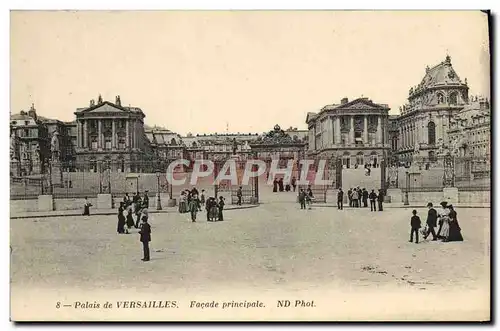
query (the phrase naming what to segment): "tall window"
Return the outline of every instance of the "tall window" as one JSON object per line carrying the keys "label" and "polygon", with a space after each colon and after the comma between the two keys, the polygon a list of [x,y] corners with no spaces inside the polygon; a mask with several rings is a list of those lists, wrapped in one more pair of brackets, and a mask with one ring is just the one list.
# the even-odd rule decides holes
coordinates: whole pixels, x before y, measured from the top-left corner
{"label": "tall window", "polygon": [[105,135],[105,149],[108,150],[112,149],[112,135]]}
{"label": "tall window", "polygon": [[455,92],[454,92],[450,94],[449,99],[449,104],[452,105],[456,105],[458,102],[458,94]]}
{"label": "tall window", "polygon": [[428,123],[428,144],[434,145],[436,141],[435,130],[435,123],[431,121],[431,122]]}
{"label": "tall window", "polygon": [[444,103],[444,98],[443,94],[439,93],[437,94],[438,104],[440,104]]}

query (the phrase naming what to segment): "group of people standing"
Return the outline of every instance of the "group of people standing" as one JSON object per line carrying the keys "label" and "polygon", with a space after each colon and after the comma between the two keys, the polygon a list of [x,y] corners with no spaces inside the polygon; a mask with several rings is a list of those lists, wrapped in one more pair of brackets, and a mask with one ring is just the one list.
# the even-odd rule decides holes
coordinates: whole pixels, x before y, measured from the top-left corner
{"label": "group of people standing", "polygon": [[[463,237],[461,233],[461,229],[458,222],[457,212],[455,210],[452,204],[449,204],[445,201],[443,201],[439,210],[434,209],[433,205],[430,201],[427,205],[428,209],[428,214],[426,222],[426,226],[422,232],[425,240],[431,233],[434,241],[440,240],[444,242],[459,241],[463,241]],[[410,223],[411,227],[410,242],[413,242],[414,233],[416,238],[416,243],[419,243],[419,232],[421,228],[421,222],[416,210],[413,210]],[[438,231],[436,234],[435,229],[439,225]]]}
{"label": "group of people standing", "polygon": [[310,186],[309,185],[306,191],[305,190],[301,188],[299,192],[298,198],[301,208],[302,209],[306,209],[306,203],[308,207],[307,209],[311,209],[311,206],[314,199],[314,196],[312,190]]}
{"label": "group of people standing", "polygon": [[123,199],[120,203],[118,210],[118,219],[117,232],[120,234],[128,234],[130,229],[134,226],[137,230],[140,226],[141,220],[147,219],[148,215],[149,202],[148,191],[145,192],[142,198],[138,191],[131,199],[127,192]]}
{"label": "group of people standing", "polygon": [[[370,201],[370,207],[371,211],[377,211],[377,206],[379,211],[383,211],[383,207],[384,195],[383,190],[379,189],[377,194],[373,188],[370,193],[365,188],[361,189],[359,187],[355,188],[350,188],[347,193],[349,203],[349,207],[362,208],[360,207],[368,208],[368,201]],[[343,210],[344,193],[341,187],[337,194],[337,206],[339,210]]]}
{"label": "group of people standing", "polygon": [[296,177],[292,177],[291,181],[285,185],[284,183],[284,179],[283,178],[277,179],[275,178],[273,182],[273,192],[282,192],[284,191],[289,192],[293,190],[294,193],[296,191],[297,183]]}
{"label": "group of people standing", "polygon": [[[130,229],[133,227],[139,229],[140,241],[143,245],[143,257],[142,261],[150,261],[150,256],[149,243],[151,240],[151,228],[148,222],[148,214],[149,202],[148,191],[145,192],[142,198],[138,191],[131,199],[127,192],[124,197],[122,202],[121,200],[118,210],[118,219],[117,232],[120,234],[128,234]],[[136,218],[134,221],[134,214]]]}
{"label": "group of people standing", "polygon": [[202,211],[202,206],[205,206],[207,214],[207,221],[223,221],[223,211],[225,204],[224,198],[220,196],[218,202],[215,197],[210,197],[206,200],[205,194],[205,190],[202,190],[201,196],[198,191],[195,187],[190,190],[185,190],[180,193],[179,202],[179,213],[190,213],[192,222],[196,222],[197,214],[200,211]]}

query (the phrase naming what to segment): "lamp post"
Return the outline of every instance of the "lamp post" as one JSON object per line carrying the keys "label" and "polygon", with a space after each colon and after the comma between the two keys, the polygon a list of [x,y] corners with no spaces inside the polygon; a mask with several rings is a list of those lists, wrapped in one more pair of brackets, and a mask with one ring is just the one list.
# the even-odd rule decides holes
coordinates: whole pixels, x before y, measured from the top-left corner
{"label": "lamp post", "polygon": [[157,197],[156,210],[162,210],[161,202],[160,191],[160,178],[161,174],[160,170],[158,170],[156,171],[157,181]]}
{"label": "lamp post", "polygon": [[404,205],[407,206],[409,205],[409,193],[410,179],[410,175],[409,171],[406,171],[406,187],[404,201]]}

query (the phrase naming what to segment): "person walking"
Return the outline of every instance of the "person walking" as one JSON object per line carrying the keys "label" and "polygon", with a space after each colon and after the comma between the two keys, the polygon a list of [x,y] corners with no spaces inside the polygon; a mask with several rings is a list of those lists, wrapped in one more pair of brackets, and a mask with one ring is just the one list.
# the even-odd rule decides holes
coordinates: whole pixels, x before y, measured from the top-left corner
{"label": "person walking", "polygon": [[145,191],[142,202],[142,207],[145,208],[149,208],[149,203],[148,190],[145,190]]}
{"label": "person walking", "polygon": [[352,196],[351,196],[353,203],[353,207],[358,207],[358,193],[356,189],[354,189],[352,193]]}
{"label": "person walking", "polygon": [[297,187],[296,182],[296,177],[292,177],[291,183],[293,190],[294,193],[296,190],[296,185]]}
{"label": "person walking", "polygon": [[143,257],[142,261],[147,262],[145,261],[150,261],[150,254],[149,243],[151,240],[151,228],[148,222],[148,218],[146,214],[145,218],[143,215],[143,221],[139,232],[140,236],[140,242],[142,242],[143,246]]}
{"label": "person walking", "polygon": [[362,207],[362,191],[359,187],[359,186],[357,187],[358,199],[357,206],[358,208]]}
{"label": "person walking", "polygon": [[242,202],[242,187],[240,186],[237,191],[237,205],[241,206]]}
{"label": "person walking", "polygon": [[284,185],[283,178],[280,178],[278,182],[279,190],[279,192],[283,192],[284,190]]}
{"label": "person walking", "polygon": [[189,204],[188,208],[190,212],[192,222],[196,222],[196,218],[199,207],[198,199],[196,193],[192,198]]}
{"label": "person walking", "polygon": [[311,188],[309,185],[306,195],[306,201],[309,210],[312,209],[312,203],[314,199],[314,196]]}
{"label": "person walking", "polygon": [[351,187],[350,189],[349,189],[347,194],[348,194],[349,207],[353,207],[352,192],[353,191]]}
{"label": "person walking", "polygon": [[218,221],[224,221],[223,215],[223,211],[225,204],[224,199],[221,195],[219,198],[218,209]]}
{"label": "person walking", "polygon": [[306,194],[302,188],[301,188],[299,192],[298,198],[299,200],[300,205],[300,209],[306,209]]}
{"label": "person walking", "polygon": [[343,193],[342,188],[339,188],[339,190],[337,194],[337,204],[338,210],[343,210],[343,203],[344,191]]}
{"label": "person walking", "polygon": [[415,233],[416,238],[416,242],[414,243],[418,244],[419,242],[419,230],[421,227],[421,221],[419,217],[418,215],[417,217],[417,211],[415,210],[412,211],[413,216],[412,216],[410,221],[411,229],[410,239],[409,242],[413,242],[413,234]]}
{"label": "person walking", "polygon": [[201,206],[204,206],[205,204],[205,191],[203,188],[201,193],[200,200],[200,210],[199,208],[200,212],[202,210]]}
{"label": "person walking", "polygon": [[448,241],[464,241],[463,237],[461,233],[461,229],[458,222],[456,210],[455,212],[454,208],[452,204],[448,205],[448,209],[450,209],[449,218],[449,232]]}
{"label": "person walking", "polygon": [[84,208],[83,214],[82,215],[86,216],[90,216],[90,208],[92,205],[89,201],[87,197],[85,197]]}
{"label": "person walking", "polygon": [[437,227],[437,212],[433,207],[433,205],[430,201],[427,205],[428,209],[428,214],[426,222],[427,226],[427,230],[424,236],[424,239],[428,239],[427,238],[431,233],[433,238],[432,240],[435,241],[437,240],[437,236],[435,230],[436,225]]}
{"label": "person walking", "polygon": [[120,235],[121,234],[125,233],[126,229],[125,228],[125,216],[123,215],[124,207],[123,208],[124,204],[123,202],[120,202],[120,205],[118,209],[118,218],[117,231]]}
{"label": "person walking", "polygon": [[371,211],[377,211],[376,202],[377,198],[377,194],[373,191],[375,190],[373,188],[370,194],[369,193],[370,205]]}
{"label": "person walking", "polygon": [[383,211],[383,205],[384,195],[381,189],[379,189],[378,198],[377,196],[378,204],[378,211]]}

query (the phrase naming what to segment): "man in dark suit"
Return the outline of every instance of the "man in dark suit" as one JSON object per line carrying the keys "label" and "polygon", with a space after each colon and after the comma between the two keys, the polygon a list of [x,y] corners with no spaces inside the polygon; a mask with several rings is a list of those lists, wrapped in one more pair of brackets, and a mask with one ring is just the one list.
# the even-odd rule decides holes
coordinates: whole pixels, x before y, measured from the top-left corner
{"label": "man in dark suit", "polygon": [[150,260],[150,256],[149,243],[151,240],[151,228],[148,222],[148,218],[147,217],[143,217],[142,222],[143,220],[140,231],[139,230],[140,236],[140,240],[143,244],[144,259],[140,259],[145,262]]}
{"label": "man in dark suit", "polygon": [[377,196],[378,204],[378,211],[383,211],[383,206],[384,194],[382,190],[380,189],[379,188],[378,198]]}
{"label": "man in dark suit", "polygon": [[363,207],[368,207],[368,200],[369,194],[367,190],[365,189],[367,188],[363,188],[362,193]]}
{"label": "man in dark suit", "polygon": [[430,202],[426,205],[429,209],[426,223],[428,228],[424,238],[425,240],[430,235],[428,234],[432,234],[433,238],[432,240],[435,241],[437,240],[437,236],[435,232],[435,228],[437,225],[437,211],[433,208],[433,204]]}
{"label": "man in dark suit", "polygon": [[299,201],[301,208],[299,209],[306,209],[306,194],[303,189],[300,189],[299,196]]}
{"label": "man in dark suit", "polygon": [[148,191],[146,190],[144,194],[143,200],[142,202],[143,208],[149,208],[149,202]]}
{"label": "man in dark suit", "polygon": [[377,194],[375,193],[373,189],[372,190],[370,194],[369,193],[370,205],[371,211],[377,211],[376,202],[377,198]]}
{"label": "man in dark suit", "polygon": [[344,193],[340,187],[337,196],[337,205],[339,210],[343,210],[343,201]]}

